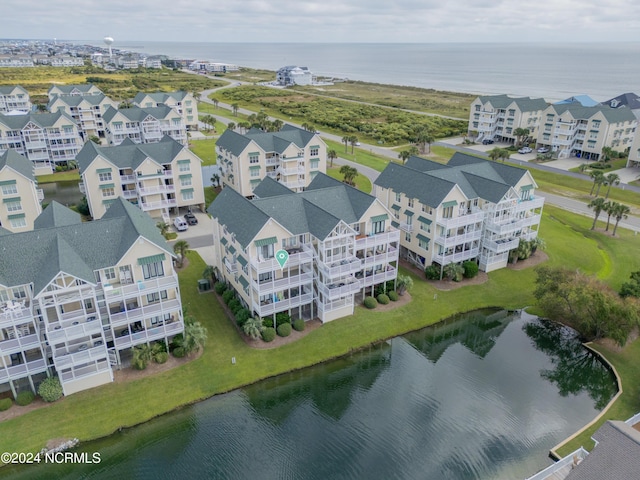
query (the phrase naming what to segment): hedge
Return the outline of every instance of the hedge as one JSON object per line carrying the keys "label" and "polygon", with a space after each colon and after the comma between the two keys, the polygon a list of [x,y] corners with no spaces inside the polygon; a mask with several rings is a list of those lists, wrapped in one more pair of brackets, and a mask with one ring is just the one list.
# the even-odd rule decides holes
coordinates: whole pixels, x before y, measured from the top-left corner
{"label": "hedge", "polygon": [[306,325],[304,320],[300,318],[294,320],[292,324],[293,329],[297,331],[302,331],[305,329]]}
{"label": "hedge", "polygon": [[365,297],[363,303],[365,307],[369,309],[373,309],[376,308],[377,304],[377,302],[375,298],[370,296],[366,296],[368,297]]}
{"label": "hedge", "polygon": [[58,377],[49,377],[42,381],[38,388],[38,393],[42,399],[46,402],[55,402],[63,396],[63,390]]}
{"label": "hedge", "polygon": [[25,406],[31,404],[35,398],[35,395],[30,391],[23,391],[18,394],[16,400],[16,404],[21,406]]}
{"label": "hedge", "polygon": [[389,304],[390,300],[389,296],[383,293],[377,296],[377,301],[382,305],[384,305]]}
{"label": "hedge", "polygon": [[5,399],[0,399],[0,412],[8,410],[13,404],[12,400],[9,398],[3,398]]}
{"label": "hedge", "polygon": [[262,339],[266,342],[270,342],[274,340],[275,339],[276,333],[275,329],[271,327],[266,327],[262,332]]}
{"label": "hedge", "polygon": [[397,301],[399,297],[397,292],[393,290],[388,292],[388,296],[391,301]]}
{"label": "hedge", "polygon": [[[161,364],[163,364],[167,362],[169,356],[168,352],[157,352],[153,359],[156,363]],[[174,353],[175,355],[175,350]]]}
{"label": "hedge", "polygon": [[286,337],[290,335],[291,334],[291,330],[292,328],[290,323],[283,323],[277,327],[277,334],[282,337]]}

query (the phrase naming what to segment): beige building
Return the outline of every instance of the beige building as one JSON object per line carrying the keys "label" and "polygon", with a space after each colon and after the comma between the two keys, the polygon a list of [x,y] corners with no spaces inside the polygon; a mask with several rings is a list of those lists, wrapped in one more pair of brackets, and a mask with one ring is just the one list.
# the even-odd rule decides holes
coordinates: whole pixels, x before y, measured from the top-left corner
{"label": "beige building", "polygon": [[626,167],[640,167],[640,129],[636,128],[636,132],[632,143],[630,148],[627,162]]}
{"label": "beige building", "polygon": [[100,221],[82,222],[79,215],[53,201],[36,220],[33,231],[21,233],[0,232],[0,250],[13,252],[0,263],[0,388],[15,395],[26,389],[36,391],[38,383],[54,372],[59,378],[66,395],[113,381],[113,371],[130,361],[132,347],[156,341],[169,343],[175,335],[184,331],[178,279],[172,264],[172,252],[150,217],[122,199],[118,199]]}
{"label": "beige building", "polygon": [[77,95],[81,96],[92,95],[98,95],[103,93],[99,88],[92,84],[83,84],[61,85],[53,84],[48,91],[48,96],[50,101],[54,99],[55,96],[62,95]]}
{"label": "beige building", "polygon": [[[396,279],[400,232],[390,224],[390,212],[376,198],[319,173],[304,192],[295,193],[267,176],[255,190],[258,197],[250,201],[232,188],[225,187],[208,209],[214,220],[215,266],[221,275],[236,291],[243,304],[257,316],[269,317],[285,311],[295,318],[312,319],[317,317],[324,323],[353,313],[356,295],[373,295],[374,287]],[[281,266],[276,259],[281,255],[286,251],[287,261]]]}
{"label": "beige building", "polygon": [[442,268],[449,264],[473,260],[477,261],[481,270],[490,271],[505,267],[508,261],[509,252],[517,248],[521,239],[530,240],[537,237],[544,199],[534,195],[537,185],[527,170],[488,161],[457,152],[446,165],[416,157],[409,158],[405,165],[390,163],[374,182],[374,195],[393,212],[392,225],[402,230],[400,257],[422,268],[436,263]]}
{"label": "beige building", "polygon": [[253,189],[266,177],[272,178],[291,190],[297,192],[303,191],[319,173],[325,173],[327,148],[325,143],[317,134],[286,124],[277,132],[265,132],[255,129],[243,134],[228,129],[217,139],[216,148],[221,175],[221,180],[224,185],[232,188],[246,197],[254,196]]}
{"label": "beige building", "polygon": [[37,188],[37,183],[33,171],[33,164],[22,155],[11,149],[0,153],[0,196],[2,203],[0,210],[0,227],[12,232],[21,232],[33,229],[34,221],[42,211],[40,202],[44,199],[42,190]]}
{"label": "beige building", "polygon": [[16,86],[0,86],[0,113],[18,112],[27,113],[31,111],[32,105],[30,101],[29,93],[25,89],[20,86],[14,85]]}
{"label": "beige building", "polygon": [[109,107],[114,108],[118,108],[118,103],[101,93],[87,95],[65,94],[54,95],[46,108],[51,112],[62,111],[74,119],[78,128],[81,137],[86,141],[95,136],[102,139],[106,137],[104,121],[102,117]]}
{"label": "beige building", "polygon": [[22,115],[6,115],[0,114],[0,151],[14,149],[28,158],[33,164],[36,175],[51,173],[57,164],[64,163],[74,160],[83,143],[74,120],[64,112],[56,112],[54,113],[26,114]]}
{"label": "beige building", "polygon": [[133,104],[142,108],[151,108],[165,105],[174,109],[181,115],[184,123],[188,131],[198,131],[198,109],[197,102],[191,93],[183,91],[177,91],[168,93],[161,92],[153,93],[145,93],[141,92],[136,95],[133,100]]}
{"label": "beige building", "polygon": [[114,146],[118,145],[128,138],[135,143],[152,143],[159,142],[163,136],[168,135],[181,144],[187,146],[186,128],[181,116],[174,108],[163,105],[157,107],[145,108],[135,107],[122,109],[108,108],[103,115],[107,140],[109,145]]}
{"label": "beige building", "polygon": [[576,157],[587,160],[599,160],[603,147],[609,147],[618,152],[623,152],[630,148],[639,122],[630,108],[613,108],[604,105],[590,106],[584,106],[578,102],[549,105],[543,113],[537,139],[538,146],[547,147],[559,158]]}
{"label": "beige building", "polygon": [[120,196],[134,204],[154,218],[161,218],[168,223],[170,212],[178,213],[180,209],[186,210],[191,207],[197,207],[204,211],[204,194],[201,164],[201,159],[170,137],[166,136],[159,142],[150,144],[136,144],[127,138],[119,146],[103,147],[88,141],[77,156],[82,182],[79,187],[86,196],[91,214],[94,219],[101,218],[112,203]]}
{"label": "beige building", "polygon": [[[527,139],[536,139],[543,110],[548,106],[547,102],[541,98],[520,97],[516,98],[505,95],[496,95],[494,96],[481,96],[475,99],[470,108],[469,127],[469,134],[477,132],[477,142],[487,139],[502,142],[515,143],[517,139],[514,133],[517,128],[528,129],[530,133]],[[523,142],[528,140],[524,137]]]}

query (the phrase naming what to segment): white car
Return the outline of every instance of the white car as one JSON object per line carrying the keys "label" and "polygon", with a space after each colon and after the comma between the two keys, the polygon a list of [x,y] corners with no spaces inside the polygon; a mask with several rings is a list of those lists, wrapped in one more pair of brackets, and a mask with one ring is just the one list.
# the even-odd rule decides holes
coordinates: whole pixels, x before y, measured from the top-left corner
{"label": "white car", "polygon": [[528,147],[523,147],[518,150],[518,153],[523,154],[527,154],[532,152],[533,151],[532,148]]}
{"label": "white car", "polygon": [[175,227],[177,231],[185,231],[188,229],[188,225],[184,218],[182,217],[176,217],[174,220],[174,227]]}
{"label": "white car", "polygon": [[549,152],[549,148],[545,147],[541,147],[537,149],[537,153],[544,154]]}

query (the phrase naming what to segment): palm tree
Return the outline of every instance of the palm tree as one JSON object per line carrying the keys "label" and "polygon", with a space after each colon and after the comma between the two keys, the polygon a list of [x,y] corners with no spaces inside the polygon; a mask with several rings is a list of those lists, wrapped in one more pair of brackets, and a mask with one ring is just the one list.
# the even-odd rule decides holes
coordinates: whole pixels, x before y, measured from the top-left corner
{"label": "palm tree", "polygon": [[451,263],[446,265],[444,269],[445,275],[453,281],[458,282],[462,280],[464,273],[464,267],[460,264],[455,263]]}
{"label": "palm tree", "polygon": [[327,151],[327,157],[330,161],[330,167],[333,167],[333,161],[338,157],[336,151],[332,149],[331,149]]}
{"label": "palm tree", "polygon": [[501,148],[499,150],[499,154],[498,158],[505,162],[505,160],[510,158],[510,154],[509,150]]}
{"label": "palm tree", "polygon": [[213,104],[216,109],[218,108],[219,102],[217,99],[213,98],[212,101]]}
{"label": "palm tree", "polygon": [[273,120],[272,124],[274,131],[278,131],[282,128],[284,124],[282,120],[278,119],[274,119],[276,120]]}
{"label": "palm tree", "polygon": [[611,147],[606,146],[602,148],[602,152],[600,157],[600,161],[604,163],[609,162],[612,156],[614,151]]}
{"label": "palm tree", "polygon": [[185,322],[183,346],[186,355],[198,351],[205,346],[207,338],[207,329],[199,322],[195,321],[193,322]]}
{"label": "palm tree", "polygon": [[158,222],[156,225],[159,229],[162,236],[166,238],[166,236],[169,230],[170,226],[165,222]]}
{"label": "palm tree", "polygon": [[343,136],[341,140],[345,145],[345,153],[347,153],[348,144],[350,140],[351,137],[347,136]]}
{"label": "palm tree", "polygon": [[397,275],[396,290],[399,295],[404,295],[404,293],[412,288],[414,284],[413,279],[408,275]]}
{"label": "palm tree", "polygon": [[616,219],[616,222],[612,234],[614,237],[620,220],[624,218],[624,219],[628,218],[628,216],[630,213],[630,208],[627,206],[623,204],[618,204],[618,205],[615,211],[614,210],[614,215]]}
{"label": "palm tree", "polygon": [[148,344],[142,344],[137,346],[132,349],[133,352],[132,365],[135,369],[140,370],[144,370],[146,367],[148,362],[152,360],[153,354],[152,347]]}
{"label": "palm tree", "polygon": [[237,125],[233,122],[229,122],[227,125],[227,130],[235,130],[236,126]]}
{"label": "palm tree", "polygon": [[187,252],[189,248],[189,244],[184,240],[178,240],[174,245],[173,249],[175,254],[179,256],[178,266],[180,269],[183,265],[184,259]]}
{"label": "palm tree", "polygon": [[599,170],[593,170],[590,175],[592,178],[594,182],[591,190],[590,195],[593,195],[594,190],[597,185],[598,189],[598,193],[602,184],[605,180],[605,177],[603,173]]}
{"label": "palm tree", "polygon": [[243,330],[245,334],[252,338],[252,339],[257,340],[261,337],[261,333],[264,328],[262,321],[259,317],[252,317],[247,320],[243,326]]}
{"label": "palm tree", "polygon": [[193,92],[193,94],[192,95],[196,102],[200,102],[201,96],[200,92]]}
{"label": "palm tree", "polygon": [[503,150],[498,147],[496,147],[491,150],[487,152],[491,160],[496,161],[500,158],[501,158],[502,154],[501,150]]}
{"label": "palm tree", "polygon": [[220,178],[219,174],[215,173],[213,175],[212,173],[211,179],[210,179],[213,185],[219,187],[220,185]]}
{"label": "palm tree", "polygon": [[242,129],[243,133],[246,133],[252,126],[250,123],[245,121],[246,122],[240,122],[238,123],[238,127]]}
{"label": "palm tree", "polygon": [[409,150],[403,150],[398,154],[398,158],[401,159],[403,164],[404,164],[409,157],[411,157],[411,154]]}
{"label": "palm tree", "polygon": [[236,103],[231,104],[232,110],[234,116],[237,116],[239,107],[240,106]]}
{"label": "palm tree", "polygon": [[616,185],[616,186],[620,184],[621,180],[618,174],[614,173],[610,173],[605,177],[605,181],[604,183],[608,186],[607,191],[605,198],[605,199],[608,198],[610,191],[612,185]]}
{"label": "palm tree", "polygon": [[604,210],[605,213],[607,213],[607,223],[605,231],[606,232],[608,231],[610,224],[610,219],[611,217],[614,213],[616,208],[619,203],[610,201],[605,204]]}
{"label": "palm tree", "polygon": [[341,173],[344,177],[344,182],[348,184],[349,185],[353,185],[354,183],[354,179],[358,176],[358,172],[357,169],[348,165],[344,165],[340,168],[339,173]]}
{"label": "palm tree", "polygon": [[530,130],[527,128],[516,128],[513,132],[513,133],[516,137],[516,144],[518,147],[521,146],[523,137],[526,137],[530,134]]}
{"label": "palm tree", "polygon": [[604,198],[597,198],[589,202],[588,207],[594,210],[594,221],[591,230],[594,230],[596,225],[597,220],[602,211],[604,210],[606,203]]}
{"label": "palm tree", "polygon": [[357,143],[358,143],[358,139],[357,136],[350,136],[349,139],[349,141],[352,147],[352,156],[354,153],[354,148]]}
{"label": "palm tree", "polygon": [[202,277],[205,278],[209,279],[212,285],[215,283],[217,275],[217,271],[216,267],[209,265],[207,265],[203,272]]}
{"label": "palm tree", "polygon": [[430,151],[430,144],[434,142],[434,138],[427,129],[421,129],[416,133],[415,138],[415,143],[420,145],[420,153],[424,153],[425,149],[425,145],[429,145],[429,153]]}

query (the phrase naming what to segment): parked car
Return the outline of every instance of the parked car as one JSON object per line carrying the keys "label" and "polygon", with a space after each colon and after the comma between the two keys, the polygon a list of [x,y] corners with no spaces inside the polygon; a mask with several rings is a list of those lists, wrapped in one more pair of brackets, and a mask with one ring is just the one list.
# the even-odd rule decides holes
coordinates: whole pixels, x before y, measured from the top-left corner
{"label": "parked car", "polygon": [[549,148],[545,147],[541,147],[537,149],[537,153],[544,154],[549,152]]}
{"label": "parked car", "polygon": [[489,145],[494,143],[494,140],[490,139],[484,139],[482,142],[483,145]]}
{"label": "parked car", "polygon": [[174,227],[175,227],[177,231],[185,231],[188,229],[188,225],[184,218],[182,217],[176,217],[174,220]]}
{"label": "parked car", "polygon": [[518,153],[523,154],[527,154],[532,152],[533,151],[532,148],[528,147],[523,147],[518,150]]}
{"label": "parked car", "polygon": [[197,225],[198,223],[198,221],[196,217],[193,213],[190,212],[184,215],[184,219],[186,220],[189,225]]}

